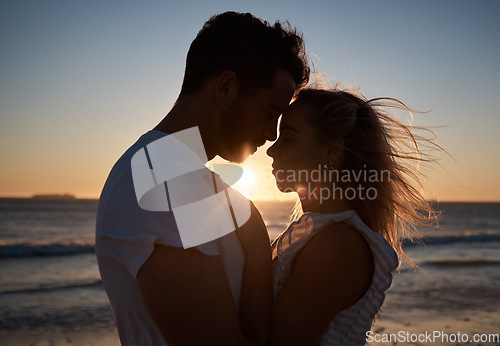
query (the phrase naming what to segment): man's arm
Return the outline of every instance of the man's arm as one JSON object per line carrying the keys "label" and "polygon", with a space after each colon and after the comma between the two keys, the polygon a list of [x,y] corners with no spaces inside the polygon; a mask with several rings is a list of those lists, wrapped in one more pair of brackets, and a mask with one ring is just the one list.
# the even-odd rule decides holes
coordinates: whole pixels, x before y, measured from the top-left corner
{"label": "man's arm", "polygon": [[187,249],[156,245],[153,253],[138,272],[137,279],[144,301],[153,319],[167,341],[174,345],[250,345],[251,343],[244,338],[240,331],[238,323],[238,315],[224,269],[219,256],[207,256],[193,249]]}
{"label": "man's arm", "polygon": [[246,257],[242,283],[239,313],[240,325],[241,329],[245,336],[251,340],[260,344],[266,344],[269,336],[269,324],[270,312],[272,301],[272,259],[269,236],[265,225],[260,214],[251,202],[251,217],[243,226],[236,230],[238,238],[245,252]]}

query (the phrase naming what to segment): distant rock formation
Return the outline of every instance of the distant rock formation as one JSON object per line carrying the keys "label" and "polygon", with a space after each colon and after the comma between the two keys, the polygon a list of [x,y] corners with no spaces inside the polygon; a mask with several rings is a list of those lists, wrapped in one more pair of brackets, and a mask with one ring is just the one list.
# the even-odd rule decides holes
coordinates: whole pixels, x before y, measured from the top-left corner
{"label": "distant rock formation", "polygon": [[71,194],[66,193],[64,194],[36,194],[32,196],[32,198],[37,199],[76,199],[76,197],[75,196]]}

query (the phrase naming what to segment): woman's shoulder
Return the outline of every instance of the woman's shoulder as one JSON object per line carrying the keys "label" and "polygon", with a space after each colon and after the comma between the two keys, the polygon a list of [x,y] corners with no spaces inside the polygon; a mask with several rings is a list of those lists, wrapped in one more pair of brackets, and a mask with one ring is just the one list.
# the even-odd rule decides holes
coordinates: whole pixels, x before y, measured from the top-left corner
{"label": "woman's shoulder", "polygon": [[372,280],[374,269],[374,262],[372,253],[369,244],[360,232],[355,228],[344,222],[340,222],[329,225],[316,234],[300,251],[295,258],[292,264],[292,273],[296,268],[300,272],[307,270],[310,275],[315,276],[323,281],[325,285],[338,286],[340,282],[350,297],[344,296],[346,298],[346,307],[355,303],[368,289]]}
{"label": "woman's shoulder", "polygon": [[356,258],[361,258],[371,256],[371,250],[369,245],[364,236],[354,227],[344,222],[339,222],[328,225],[312,237],[303,247],[297,257],[305,253],[307,255],[301,257],[314,257],[318,259],[331,260],[329,261],[346,260],[351,259],[355,261]]}

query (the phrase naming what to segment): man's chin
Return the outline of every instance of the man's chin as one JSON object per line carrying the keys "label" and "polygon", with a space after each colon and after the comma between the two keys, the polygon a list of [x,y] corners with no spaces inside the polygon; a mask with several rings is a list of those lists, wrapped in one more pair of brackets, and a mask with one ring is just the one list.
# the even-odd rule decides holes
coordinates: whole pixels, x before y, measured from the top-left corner
{"label": "man's chin", "polygon": [[222,158],[232,163],[240,164],[244,162],[249,156],[250,155],[246,154],[242,151],[237,151],[239,152],[230,152],[223,155],[220,155]]}
{"label": "man's chin", "polygon": [[224,159],[233,163],[237,163],[239,164],[244,162],[248,157],[252,155],[257,151],[258,147],[254,146],[247,145],[243,145],[238,148],[234,148],[233,150],[229,150],[224,156],[222,156]]}

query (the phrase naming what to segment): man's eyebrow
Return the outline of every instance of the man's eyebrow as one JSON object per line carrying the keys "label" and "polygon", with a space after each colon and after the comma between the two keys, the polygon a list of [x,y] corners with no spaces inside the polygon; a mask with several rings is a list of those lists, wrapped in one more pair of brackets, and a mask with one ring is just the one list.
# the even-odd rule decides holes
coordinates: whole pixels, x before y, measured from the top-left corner
{"label": "man's eyebrow", "polygon": [[285,130],[291,131],[295,133],[299,133],[296,129],[288,125],[282,125],[284,126],[280,126],[280,132],[282,132],[287,131]]}
{"label": "man's eyebrow", "polygon": [[277,113],[281,114],[285,111],[284,110],[281,106],[275,105],[271,105],[271,108],[272,110],[277,112]]}

